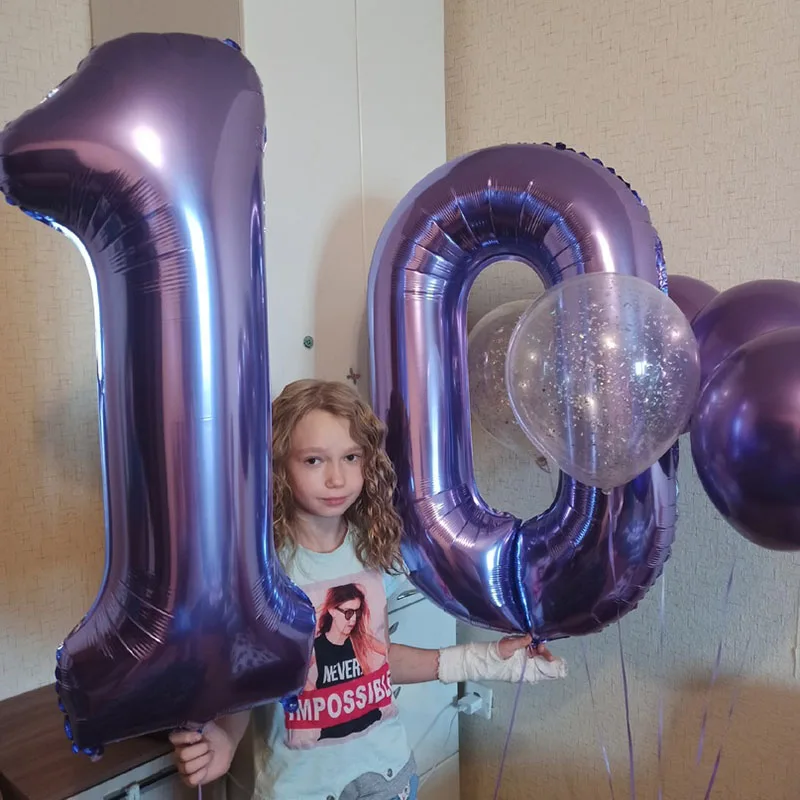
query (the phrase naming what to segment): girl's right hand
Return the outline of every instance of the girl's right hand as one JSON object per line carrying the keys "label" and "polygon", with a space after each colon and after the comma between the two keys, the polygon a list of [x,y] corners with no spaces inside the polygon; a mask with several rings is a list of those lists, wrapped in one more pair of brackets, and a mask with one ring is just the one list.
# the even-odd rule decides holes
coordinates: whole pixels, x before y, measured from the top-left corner
{"label": "girl's right hand", "polygon": [[203,786],[225,775],[230,768],[235,753],[236,745],[229,734],[220,726],[210,721],[201,732],[191,731],[174,731],[169,738],[174,747],[174,756],[177,768],[185,784],[191,787]]}

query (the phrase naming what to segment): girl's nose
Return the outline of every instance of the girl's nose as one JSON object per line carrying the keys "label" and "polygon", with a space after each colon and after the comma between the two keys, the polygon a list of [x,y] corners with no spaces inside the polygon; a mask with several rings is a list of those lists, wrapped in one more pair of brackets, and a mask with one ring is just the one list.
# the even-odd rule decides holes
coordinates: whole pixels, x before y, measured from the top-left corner
{"label": "girl's nose", "polygon": [[326,480],[326,484],[330,487],[338,487],[344,485],[344,480],[342,470],[337,465],[331,465],[327,473]]}

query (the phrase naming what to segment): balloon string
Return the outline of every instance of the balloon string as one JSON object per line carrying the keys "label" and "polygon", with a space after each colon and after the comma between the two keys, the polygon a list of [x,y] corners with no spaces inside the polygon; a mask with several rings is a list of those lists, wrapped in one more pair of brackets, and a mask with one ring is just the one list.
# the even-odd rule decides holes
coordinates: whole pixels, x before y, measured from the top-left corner
{"label": "balloon string", "polygon": [[[657,748],[658,770],[658,800],[663,800],[664,794],[664,786],[663,763],[662,755],[663,751],[664,717],[664,683],[662,682],[659,689],[658,708]],[[665,636],[666,628],[665,597],[666,567],[661,576],[659,611],[660,638],[659,643],[659,661],[663,669],[665,653]]]}
{"label": "balloon string", "polygon": [[[192,726],[188,729],[193,729],[197,732],[202,735],[204,731],[204,725],[198,726]],[[198,784],[197,791],[197,800],[202,800],[202,786]]]}
{"label": "balloon string", "polygon": [[724,632],[727,627],[727,620],[730,609],[730,599],[736,563],[736,559],[734,557],[727,583],[723,608],[723,632],[718,643],[715,661],[706,695],[699,736],[696,764],[700,764],[703,752],[712,692],[719,675],[723,645]]}
{"label": "balloon string", "polygon": [[498,800],[504,768],[508,753],[512,733],[521,696],[521,692],[525,676],[525,669],[523,665],[523,669],[517,687],[510,721],[502,753],[493,796],[493,800]]}
{"label": "balloon string", "polygon": [[631,800],[636,800],[634,748],[631,723],[630,702],[626,664],[624,654],[621,623],[618,618],[617,627],[621,670],[623,686],[625,712],[628,744],[630,787],[630,796]]}
{"label": "balloon string", "polygon": [[612,773],[606,745],[600,732],[599,721],[599,717],[594,693],[592,676],[590,670],[587,651],[585,642],[581,637],[580,642],[588,683],[594,721],[595,733],[597,744],[601,751],[606,770],[608,780],[609,790],[611,800],[616,800],[614,790]]}
{"label": "balloon string", "polygon": [[733,714],[737,703],[741,685],[740,680],[743,673],[747,653],[749,650],[752,634],[748,638],[745,645],[736,678],[736,685],[732,693],[727,718],[725,730],[719,747],[717,751],[709,782],[704,796],[704,800],[709,800],[714,785],[717,777],[724,745],[727,739],[732,723]]}
{"label": "balloon string", "polygon": [[706,792],[704,796],[704,800],[709,800],[713,786],[715,782],[721,758],[722,751],[721,747],[717,753],[712,771],[711,778]]}
{"label": "balloon string", "polygon": [[[629,690],[620,616],[618,613],[617,618],[617,628],[624,703],[628,744],[630,791],[630,800],[636,800],[635,779],[635,768],[634,747],[631,722]],[[617,591],[617,581],[614,546],[614,532],[616,521],[616,515],[612,499],[609,494],[607,502],[609,526],[608,545],[610,568],[612,576],[614,595]]]}

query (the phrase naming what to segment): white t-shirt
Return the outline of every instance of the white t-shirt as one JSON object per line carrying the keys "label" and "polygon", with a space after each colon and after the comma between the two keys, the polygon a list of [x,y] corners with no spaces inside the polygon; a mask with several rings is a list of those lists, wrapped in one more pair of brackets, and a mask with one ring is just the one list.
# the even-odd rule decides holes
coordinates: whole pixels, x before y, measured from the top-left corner
{"label": "white t-shirt", "polygon": [[340,547],[332,553],[316,553],[299,547],[287,570],[291,579],[309,596],[317,611],[317,627],[309,675],[296,712],[288,715],[278,702],[266,707],[265,737],[256,743],[256,797],[266,800],[324,800],[337,799],[346,785],[367,772],[396,776],[412,755],[394,700],[388,661],[389,638],[386,623],[386,608],[391,578],[364,568],[357,558],[350,532]]}

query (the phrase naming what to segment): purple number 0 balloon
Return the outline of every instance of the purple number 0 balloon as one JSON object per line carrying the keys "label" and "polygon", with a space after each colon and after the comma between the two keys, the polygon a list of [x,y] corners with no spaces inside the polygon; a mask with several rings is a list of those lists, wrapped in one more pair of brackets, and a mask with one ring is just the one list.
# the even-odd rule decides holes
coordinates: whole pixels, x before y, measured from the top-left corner
{"label": "purple number 0 balloon", "polygon": [[271,542],[270,437],[267,331],[262,232],[262,161],[265,132],[263,95],[257,74],[240,52],[218,41],[194,36],[136,34],[105,44],[92,52],[50,98],[9,125],[0,138],[0,187],[10,201],[71,237],[83,249],[90,266],[97,312],[99,406],[108,558],[100,591],[92,608],[59,649],[55,679],[75,751],[96,752],[105,743],[161,729],[201,724],[217,715],[288,695],[302,687],[311,649],[314,609],[278,566]]}
{"label": "purple number 0 balloon", "polygon": [[513,259],[531,265],[547,287],[571,275],[595,270],[636,275],[666,290],[666,275],[660,242],[645,207],[627,184],[601,164],[562,146],[524,144],[495,147],[468,154],[437,169],[413,188],[386,223],[372,262],[369,292],[374,407],[389,425],[387,446],[398,473],[398,504],[406,526],[404,554],[413,582],[440,606],[465,622],[504,631],[532,632],[540,640],[592,633],[634,608],[660,574],[675,535],[677,445],[640,477],[607,495],[561,475],[556,499],[547,511],[527,522],[489,508],[475,487],[468,398],[465,319],[469,290],[477,274],[492,263]]}

